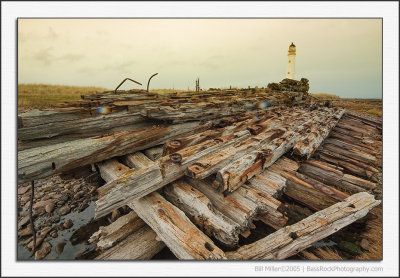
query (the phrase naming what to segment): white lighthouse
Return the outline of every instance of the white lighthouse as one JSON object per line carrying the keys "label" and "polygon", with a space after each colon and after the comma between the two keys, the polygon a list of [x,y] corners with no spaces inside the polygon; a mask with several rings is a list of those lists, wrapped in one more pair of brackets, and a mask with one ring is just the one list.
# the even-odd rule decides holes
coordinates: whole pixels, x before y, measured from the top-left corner
{"label": "white lighthouse", "polygon": [[294,79],[295,69],[295,61],[296,51],[296,47],[293,43],[289,46],[288,57],[288,61],[286,74],[286,78],[290,79]]}

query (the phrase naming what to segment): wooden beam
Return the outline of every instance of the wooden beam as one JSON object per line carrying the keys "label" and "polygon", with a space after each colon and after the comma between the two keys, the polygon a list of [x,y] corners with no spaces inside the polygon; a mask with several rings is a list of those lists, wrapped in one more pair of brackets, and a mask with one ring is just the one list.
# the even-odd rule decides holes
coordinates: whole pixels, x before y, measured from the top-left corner
{"label": "wooden beam", "polygon": [[205,195],[182,180],[179,180],[165,187],[163,192],[166,199],[183,211],[190,218],[192,222],[196,224],[199,229],[209,236],[211,236],[228,246],[237,246],[239,238],[239,225],[229,218],[224,215],[215,208],[211,202]]}
{"label": "wooden beam", "polygon": [[98,231],[91,236],[89,240],[90,243],[95,243],[98,249],[103,250],[110,248],[114,246],[138,230],[142,227],[146,225],[138,216],[133,210],[127,214],[120,217],[114,222],[107,226],[101,226]]}
{"label": "wooden beam", "polygon": [[122,241],[116,245],[106,250],[95,258],[95,260],[149,260],[162,250],[166,246],[163,242],[157,240],[157,235],[150,227],[146,225],[137,230],[136,232],[131,234]]}
{"label": "wooden beam", "polygon": [[140,199],[132,201],[128,204],[157,234],[160,239],[165,243],[178,259],[194,260],[215,260],[226,259],[224,252],[215,245],[212,240],[199,230],[187,217],[183,212],[166,200],[158,192],[153,192]]}
{"label": "wooden beam", "polygon": [[190,134],[208,128],[210,124],[200,125],[199,122],[191,122],[172,126],[161,125],[139,130],[121,132],[108,136],[100,138],[87,138],[53,145],[30,149],[18,152],[18,183],[23,183],[28,181],[45,177],[70,170],[79,167],[109,159],[113,157],[145,149],[163,143],[171,138],[184,134]]}
{"label": "wooden beam", "polygon": [[374,199],[374,196],[365,192],[361,192],[351,196],[342,202],[337,203],[306,218],[295,224],[283,228],[251,244],[243,246],[235,251],[225,253],[229,260],[282,260],[296,254],[309,247],[314,243],[336,232],[346,226],[365,216],[372,208],[380,204],[380,201]]}

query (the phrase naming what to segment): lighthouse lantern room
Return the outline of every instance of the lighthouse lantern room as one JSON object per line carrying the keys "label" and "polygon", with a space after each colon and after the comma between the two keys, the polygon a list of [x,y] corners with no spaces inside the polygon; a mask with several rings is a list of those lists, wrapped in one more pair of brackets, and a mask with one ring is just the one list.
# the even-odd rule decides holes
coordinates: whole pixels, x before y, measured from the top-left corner
{"label": "lighthouse lantern room", "polygon": [[296,51],[296,47],[293,43],[289,46],[288,57],[288,61],[286,74],[286,78],[290,79],[294,79],[295,69],[295,61]]}

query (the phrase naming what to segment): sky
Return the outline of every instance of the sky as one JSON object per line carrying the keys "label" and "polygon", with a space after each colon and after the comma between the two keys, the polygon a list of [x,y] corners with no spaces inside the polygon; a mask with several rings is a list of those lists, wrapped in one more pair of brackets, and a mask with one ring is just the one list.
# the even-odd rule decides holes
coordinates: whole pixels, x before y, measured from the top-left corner
{"label": "sky", "polygon": [[194,90],[196,77],[200,79],[200,87],[204,89],[212,88],[247,87],[266,87],[269,82],[278,82],[285,78],[288,48],[292,41],[296,46],[295,79],[299,80],[304,77],[310,80],[310,93],[329,93],[347,98],[382,98],[382,21],[378,19],[18,19],[18,83],[35,83],[61,85],[94,86],[114,89],[124,78],[129,77],[143,84],[143,86],[126,82],[120,89],[146,88],[148,78],[155,73],[159,73],[151,81],[151,88],[186,89]]}

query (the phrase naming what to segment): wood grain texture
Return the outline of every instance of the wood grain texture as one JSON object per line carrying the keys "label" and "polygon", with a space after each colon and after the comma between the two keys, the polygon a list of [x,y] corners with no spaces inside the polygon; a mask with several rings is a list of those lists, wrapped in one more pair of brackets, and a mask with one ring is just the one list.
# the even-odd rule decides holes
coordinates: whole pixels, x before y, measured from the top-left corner
{"label": "wood grain texture", "polygon": [[306,218],[290,226],[287,226],[251,244],[240,247],[238,250],[226,253],[228,259],[235,260],[282,260],[291,256],[309,247],[315,242],[336,232],[346,226],[363,217],[374,207],[380,204],[380,201],[374,199],[374,196],[365,192],[361,192],[351,196],[342,202],[337,203]]}

